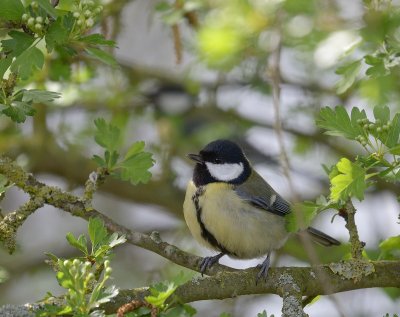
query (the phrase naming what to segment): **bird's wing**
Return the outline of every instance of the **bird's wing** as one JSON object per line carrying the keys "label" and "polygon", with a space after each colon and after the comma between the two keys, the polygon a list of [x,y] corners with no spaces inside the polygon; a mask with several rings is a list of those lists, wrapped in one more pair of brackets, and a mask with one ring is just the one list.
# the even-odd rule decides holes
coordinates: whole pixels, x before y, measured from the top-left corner
{"label": "bird's wing", "polygon": [[284,216],[290,213],[291,209],[289,203],[278,194],[275,191],[258,173],[253,170],[251,175],[250,175],[248,180],[244,183],[235,187],[235,190],[239,197],[256,207],[275,214],[280,216]]}

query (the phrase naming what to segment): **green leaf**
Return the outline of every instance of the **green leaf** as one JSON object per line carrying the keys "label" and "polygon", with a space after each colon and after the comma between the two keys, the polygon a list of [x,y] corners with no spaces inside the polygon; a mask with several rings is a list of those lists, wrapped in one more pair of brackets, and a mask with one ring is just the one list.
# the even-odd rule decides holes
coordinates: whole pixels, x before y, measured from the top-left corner
{"label": "green leaf", "polygon": [[89,220],[88,229],[89,235],[92,245],[92,251],[94,252],[104,244],[108,242],[107,241],[106,239],[108,235],[108,233],[106,229],[102,220],[98,218],[90,218]]}
{"label": "green leaf", "polygon": [[94,34],[92,34],[78,38],[80,39],[78,40],[88,44],[95,45],[103,45],[113,47],[117,46],[115,41],[105,39],[103,34],[97,33]]}
{"label": "green leaf", "polygon": [[96,307],[100,304],[106,303],[110,301],[113,298],[118,295],[119,291],[114,285],[113,285],[102,291],[98,294],[96,301],[96,304],[93,306]]}
{"label": "green leaf", "polygon": [[112,248],[108,245],[104,244],[100,246],[99,246],[92,255],[99,261],[99,258],[101,258],[105,256],[111,249]]}
{"label": "green leaf", "polygon": [[10,57],[15,57],[21,54],[30,47],[33,43],[35,39],[33,36],[24,32],[21,32],[13,30],[8,33],[10,37],[10,39],[6,39],[1,41],[2,47],[3,52],[4,52]]}
{"label": "green leaf", "polygon": [[2,78],[3,80],[4,75],[10,66],[12,62],[12,57],[5,57],[7,58],[0,59],[0,82]]}
{"label": "green leaf", "polygon": [[385,54],[384,54],[380,56],[366,55],[364,58],[366,64],[371,65],[366,71],[366,74],[371,77],[374,78],[385,76],[389,74],[391,72],[385,66],[384,60],[385,56]]}
{"label": "green leaf", "polygon": [[173,283],[159,283],[150,287],[150,291],[151,295],[145,297],[145,300],[149,303],[157,307],[162,307],[167,299],[173,294],[177,287],[178,286]]}
{"label": "green leaf", "polygon": [[58,15],[56,10],[55,9],[48,0],[36,0],[40,7],[49,15],[54,19],[56,19]]}
{"label": "green leaf", "polygon": [[336,73],[343,76],[341,78],[336,85],[337,87],[337,92],[338,94],[342,94],[348,90],[353,84],[361,68],[361,60],[358,60],[343,66],[337,69]]}
{"label": "green leaf", "polygon": [[64,23],[63,22],[64,18],[65,17],[59,16],[55,22],[51,23],[46,33],[45,37],[46,45],[48,52],[52,51],[56,45],[61,45],[66,43],[68,39],[70,33],[69,29],[65,27]]}
{"label": "green leaf", "polygon": [[111,152],[115,151],[119,146],[121,142],[121,133],[119,128],[111,124],[106,123],[106,122],[103,118],[95,119],[94,123],[96,127],[95,136],[95,140],[97,144]]}
{"label": "green leaf", "polygon": [[84,235],[80,235],[78,239],[77,240],[71,232],[68,232],[66,236],[66,238],[70,245],[76,248],[82,252],[86,255],[88,255],[87,242],[86,238]]}
{"label": "green leaf", "polygon": [[141,182],[145,183],[149,181],[151,177],[151,173],[148,170],[153,166],[154,162],[152,158],[152,154],[148,152],[141,152],[133,155],[121,162],[117,165],[120,170],[119,173],[120,178],[125,181],[129,181],[135,185]]}
{"label": "green leaf", "polygon": [[387,147],[391,148],[397,146],[399,142],[400,128],[400,113],[397,113],[394,117],[391,123],[386,140],[384,143]]}
{"label": "green leaf", "polygon": [[107,165],[105,160],[99,156],[98,155],[94,155],[92,159],[96,162],[96,164],[100,166],[101,167],[106,167]]}
{"label": "green leaf", "polygon": [[14,94],[16,95],[20,93],[23,95],[22,100],[23,102],[44,103],[50,102],[57,98],[60,98],[61,94],[57,92],[48,91],[44,90],[33,89],[29,90],[23,89]]}
{"label": "green leaf", "polygon": [[90,47],[85,48],[85,50],[89,55],[108,65],[112,66],[116,66],[118,65],[117,62],[114,57],[109,53],[105,51],[98,48]]}
{"label": "green leaf", "polygon": [[116,151],[109,152],[108,150],[106,151],[105,152],[105,160],[107,167],[111,169],[114,168],[114,167],[117,162],[119,157],[119,153]]}
{"label": "green leaf", "polygon": [[353,107],[351,112],[351,116],[350,118],[346,110],[343,106],[338,106],[333,109],[328,107],[322,108],[316,121],[316,124],[320,127],[327,130],[326,134],[337,136],[342,136],[347,138],[353,140],[360,135],[366,135],[362,128],[357,122],[357,120],[362,119],[367,119],[366,114],[364,110],[360,111],[357,107]]}
{"label": "green leaf", "polygon": [[13,101],[11,105],[1,111],[3,114],[9,117],[15,122],[20,123],[25,122],[27,116],[32,116],[34,115],[36,111],[35,110],[29,103],[17,101]]}
{"label": "green leaf", "polygon": [[42,68],[44,63],[44,56],[42,52],[38,48],[34,47],[30,47],[21,54],[16,59],[11,66],[11,70],[14,72],[18,72],[20,77],[23,79],[29,78],[34,71]]}
{"label": "green leaf", "polygon": [[365,171],[363,168],[347,159],[348,158],[342,158],[336,165],[338,173],[340,174],[333,176],[330,175],[331,186],[330,191],[331,189],[330,197],[333,202],[341,200],[345,201],[352,196],[354,196],[360,200],[360,201],[364,199],[364,192],[366,188],[365,176]]}
{"label": "green leaf", "polygon": [[125,156],[125,159],[127,159],[143,151],[145,147],[145,142],[143,141],[138,141],[131,145],[131,146],[128,150]]}
{"label": "green leaf", "polygon": [[398,236],[391,237],[387,239],[380,243],[379,248],[381,249],[381,253],[379,258],[382,260],[393,260],[400,259],[400,235]]}
{"label": "green leaf", "polygon": [[19,0],[1,0],[0,3],[0,19],[4,20],[15,21],[19,21],[25,11],[24,7],[21,1]]}
{"label": "green leaf", "polygon": [[375,119],[379,119],[380,120],[382,124],[386,124],[390,119],[390,111],[389,107],[385,106],[375,106],[373,110],[374,115]]}

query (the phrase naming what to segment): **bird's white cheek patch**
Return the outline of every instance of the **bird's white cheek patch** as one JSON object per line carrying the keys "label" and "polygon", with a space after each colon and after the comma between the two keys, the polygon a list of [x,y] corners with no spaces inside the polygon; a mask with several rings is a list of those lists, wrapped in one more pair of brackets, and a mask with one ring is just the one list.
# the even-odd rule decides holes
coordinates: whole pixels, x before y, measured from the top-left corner
{"label": "bird's white cheek patch", "polygon": [[234,163],[214,164],[206,161],[206,165],[211,175],[212,176],[216,179],[220,181],[230,181],[235,179],[239,177],[243,172],[244,168],[242,163]]}

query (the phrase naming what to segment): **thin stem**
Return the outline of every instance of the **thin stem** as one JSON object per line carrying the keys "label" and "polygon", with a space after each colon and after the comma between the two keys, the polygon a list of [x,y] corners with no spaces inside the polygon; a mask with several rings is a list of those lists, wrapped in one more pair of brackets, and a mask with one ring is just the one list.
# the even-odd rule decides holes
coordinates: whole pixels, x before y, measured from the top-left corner
{"label": "thin stem", "polygon": [[362,255],[363,249],[366,243],[361,241],[360,240],[357,227],[355,221],[355,216],[356,210],[351,200],[346,203],[345,207],[339,210],[339,215],[343,217],[346,222],[345,226],[349,232],[349,240],[351,247],[351,254],[353,259],[362,260]]}

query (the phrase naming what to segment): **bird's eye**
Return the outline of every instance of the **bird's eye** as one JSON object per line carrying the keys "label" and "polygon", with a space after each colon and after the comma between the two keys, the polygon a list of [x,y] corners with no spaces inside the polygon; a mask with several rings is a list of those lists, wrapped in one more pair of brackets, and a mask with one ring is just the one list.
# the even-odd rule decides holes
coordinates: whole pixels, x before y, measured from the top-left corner
{"label": "bird's eye", "polygon": [[214,163],[218,164],[222,163],[221,159],[217,158],[215,158],[214,161]]}

